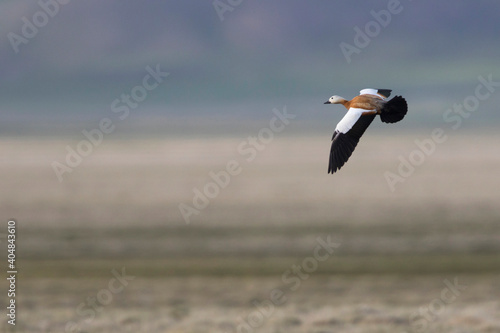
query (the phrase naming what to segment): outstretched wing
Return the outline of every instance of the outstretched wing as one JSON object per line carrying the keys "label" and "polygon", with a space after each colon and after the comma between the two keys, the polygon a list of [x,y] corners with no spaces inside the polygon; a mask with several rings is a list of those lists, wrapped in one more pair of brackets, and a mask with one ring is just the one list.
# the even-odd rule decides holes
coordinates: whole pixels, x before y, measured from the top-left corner
{"label": "outstretched wing", "polygon": [[[342,167],[347,161],[351,155],[359,141],[360,138],[376,116],[375,114],[365,115],[361,113],[369,110],[351,108],[338,125],[333,135],[329,162],[328,173],[334,173]],[[352,109],[354,112],[350,113]]]}
{"label": "outstretched wing", "polygon": [[387,89],[377,89],[367,88],[360,91],[360,95],[366,95],[364,94],[373,95],[378,95],[384,99],[388,98],[390,95],[392,91],[393,90]]}

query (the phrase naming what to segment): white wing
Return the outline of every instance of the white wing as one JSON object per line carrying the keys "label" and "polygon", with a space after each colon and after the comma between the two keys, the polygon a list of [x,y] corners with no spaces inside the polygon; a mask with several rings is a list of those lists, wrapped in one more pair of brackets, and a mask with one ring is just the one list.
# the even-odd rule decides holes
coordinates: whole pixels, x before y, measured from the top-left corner
{"label": "white wing", "polygon": [[[353,152],[363,134],[374,119],[376,115],[372,114],[370,115],[359,116],[348,132],[343,133],[336,130],[333,135],[329,161],[328,173],[334,173],[342,167],[347,161]],[[346,118],[345,116],[341,123]]]}
{"label": "white wing", "polygon": [[377,95],[378,93],[377,89],[367,88],[366,89],[362,89],[360,92],[360,95],[363,95],[367,94],[372,95]]}
{"label": "white wing", "polygon": [[[375,95],[380,97],[384,100],[388,98],[386,97],[389,97],[391,90],[385,89],[381,89],[383,90],[378,89],[366,88],[367,89],[363,89],[360,91],[360,95]],[[388,95],[386,96],[385,96],[379,93],[379,90],[383,92],[386,92],[384,93]]]}
{"label": "white wing", "polygon": [[344,134],[348,132],[353,126],[361,116],[363,112],[371,111],[359,108],[350,108],[343,118],[341,120],[337,125],[335,129],[337,131]]}

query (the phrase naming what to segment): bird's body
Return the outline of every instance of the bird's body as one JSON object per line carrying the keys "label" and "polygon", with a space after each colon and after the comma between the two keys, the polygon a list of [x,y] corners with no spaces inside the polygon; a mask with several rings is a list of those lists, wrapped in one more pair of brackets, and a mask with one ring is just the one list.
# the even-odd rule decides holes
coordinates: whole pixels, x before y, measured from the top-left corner
{"label": "bird's body", "polygon": [[373,110],[380,110],[383,104],[382,99],[379,95],[371,95],[365,94],[367,95],[361,95],[354,97],[351,101],[344,100],[340,103],[346,107],[346,109],[355,108],[363,109],[368,111]]}
{"label": "bird's body", "polygon": [[382,122],[391,123],[399,121],[406,115],[407,109],[406,101],[401,96],[397,96],[387,102],[387,98],[390,96],[391,90],[385,89],[363,89],[358,96],[349,101],[339,96],[333,95],[325,104],[342,104],[349,110],[337,125],[332,138],[332,144],[330,154],[328,173],[334,173],[341,168],[350,157],[361,137],[376,115],[380,115]]}

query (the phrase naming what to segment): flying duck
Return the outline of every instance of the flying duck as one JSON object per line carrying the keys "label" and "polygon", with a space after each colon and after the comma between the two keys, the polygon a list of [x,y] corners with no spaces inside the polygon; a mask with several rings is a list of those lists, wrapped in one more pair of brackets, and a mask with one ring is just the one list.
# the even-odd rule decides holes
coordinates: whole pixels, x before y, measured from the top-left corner
{"label": "flying duck", "polygon": [[342,104],[349,110],[337,125],[333,135],[329,161],[328,173],[334,173],[342,167],[348,160],[355,148],[360,138],[377,115],[380,115],[381,122],[390,123],[394,123],[403,119],[407,112],[407,104],[405,99],[400,96],[396,96],[390,100],[386,100],[390,95],[392,90],[386,89],[363,89],[358,96],[349,101],[339,96],[335,95],[329,98],[324,104]]}

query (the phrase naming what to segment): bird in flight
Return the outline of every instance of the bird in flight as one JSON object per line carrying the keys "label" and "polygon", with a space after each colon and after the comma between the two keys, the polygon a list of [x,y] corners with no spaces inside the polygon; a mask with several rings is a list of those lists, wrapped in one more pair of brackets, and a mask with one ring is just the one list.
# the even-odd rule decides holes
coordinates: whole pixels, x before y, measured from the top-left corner
{"label": "bird in flight", "polygon": [[360,138],[377,115],[380,115],[381,122],[390,123],[394,123],[403,119],[407,112],[407,104],[405,99],[400,96],[396,96],[390,100],[386,100],[390,95],[392,90],[386,89],[363,89],[358,96],[349,101],[339,96],[335,95],[329,98],[324,104],[342,104],[349,110],[337,125],[333,135],[329,161],[328,173],[334,173],[342,167],[348,160],[358,143]]}

